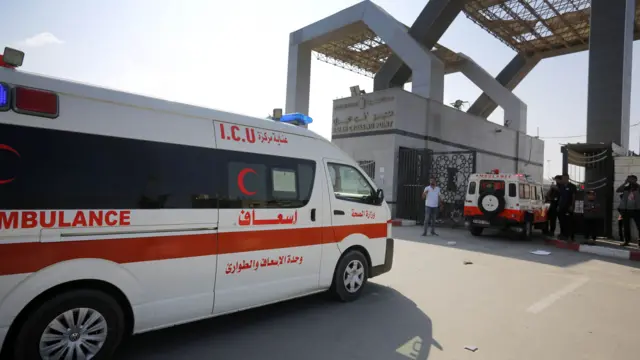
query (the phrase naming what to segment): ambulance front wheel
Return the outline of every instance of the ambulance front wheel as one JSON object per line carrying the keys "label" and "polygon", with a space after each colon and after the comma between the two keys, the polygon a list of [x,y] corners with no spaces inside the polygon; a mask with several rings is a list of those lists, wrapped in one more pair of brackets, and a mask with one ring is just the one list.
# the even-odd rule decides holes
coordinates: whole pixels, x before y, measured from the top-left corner
{"label": "ambulance front wheel", "polygon": [[335,272],[331,291],[340,301],[349,302],[359,298],[367,282],[369,274],[369,265],[367,259],[363,253],[357,250],[352,250],[343,256],[339,262]]}

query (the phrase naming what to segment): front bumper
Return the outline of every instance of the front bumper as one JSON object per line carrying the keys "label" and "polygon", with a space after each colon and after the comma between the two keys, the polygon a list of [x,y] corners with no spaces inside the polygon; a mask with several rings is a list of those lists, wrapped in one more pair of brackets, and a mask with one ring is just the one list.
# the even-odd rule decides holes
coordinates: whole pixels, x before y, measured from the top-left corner
{"label": "front bumper", "polygon": [[468,227],[496,228],[508,228],[521,225],[517,220],[513,220],[498,216],[491,217],[479,216],[471,216],[466,218],[466,223]]}
{"label": "front bumper", "polygon": [[386,238],[386,246],[385,259],[383,265],[373,266],[370,277],[371,278],[375,277],[388,272],[391,270],[393,264],[394,248],[394,238]]}

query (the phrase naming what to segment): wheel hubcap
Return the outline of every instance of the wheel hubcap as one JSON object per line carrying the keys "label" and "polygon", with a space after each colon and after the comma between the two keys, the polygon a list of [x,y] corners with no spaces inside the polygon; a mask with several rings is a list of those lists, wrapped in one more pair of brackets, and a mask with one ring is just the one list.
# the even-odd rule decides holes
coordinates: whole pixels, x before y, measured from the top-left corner
{"label": "wheel hubcap", "polygon": [[362,286],[364,282],[365,272],[364,266],[361,261],[357,260],[350,261],[345,270],[343,279],[345,288],[349,293],[354,293],[358,291]]}
{"label": "wheel hubcap", "polygon": [[40,339],[40,343],[39,348],[42,360],[90,360],[96,356],[104,344],[107,338],[107,323],[104,317],[98,312],[92,309],[86,308],[79,308],[67,311],[59,315],[47,325]]}

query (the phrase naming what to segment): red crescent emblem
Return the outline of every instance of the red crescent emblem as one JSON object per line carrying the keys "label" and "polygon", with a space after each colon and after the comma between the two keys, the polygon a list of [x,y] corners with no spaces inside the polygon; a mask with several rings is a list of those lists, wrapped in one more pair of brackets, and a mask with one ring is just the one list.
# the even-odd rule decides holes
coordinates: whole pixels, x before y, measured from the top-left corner
{"label": "red crescent emblem", "polygon": [[244,181],[245,176],[249,173],[257,174],[258,173],[254,170],[250,168],[243,168],[239,173],[237,179],[237,183],[238,187],[243,194],[250,196],[256,194],[256,192],[247,190],[245,186]]}
{"label": "red crescent emblem", "polygon": [[[14,154],[18,157],[20,158],[21,156],[18,151],[8,145],[4,144],[0,144],[0,150],[8,151]],[[15,177],[7,179],[0,179],[0,185],[10,183],[15,180]]]}

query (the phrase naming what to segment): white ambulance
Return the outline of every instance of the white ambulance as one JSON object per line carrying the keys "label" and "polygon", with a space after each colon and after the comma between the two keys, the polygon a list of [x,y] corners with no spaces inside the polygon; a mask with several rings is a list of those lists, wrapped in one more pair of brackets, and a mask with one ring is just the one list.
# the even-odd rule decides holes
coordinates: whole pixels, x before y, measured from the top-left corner
{"label": "white ambulance", "polygon": [[472,235],[477,236],[481,235],[485,228],[496,228],[506,230],[513,230],[519,233],[522,238],[530,239],[533,229],[546,229],[548,206],[545,201],[542,185],[533,181],[530,177],[524,174],[515,174],[501,173],[496,169],[490,172],[474,174],[470,176],[464,207],[464,214],[467,225]]}
{"label": "white ambulance", "polygon": [[391,270],[394,250],[389,210],[382,193],[348,155],[322,137],[302,127],[282,122],[309,123],[305,116],[285,116],[278,122],[191,106],[19,72],[22,53],[6,48],[0,72],[0,344],[4,355],[16,359],[109,359],[123,338],[135,334],[329,290],[344,302],[357,299],[369,279]]}

